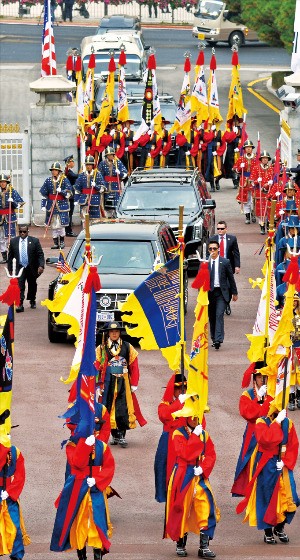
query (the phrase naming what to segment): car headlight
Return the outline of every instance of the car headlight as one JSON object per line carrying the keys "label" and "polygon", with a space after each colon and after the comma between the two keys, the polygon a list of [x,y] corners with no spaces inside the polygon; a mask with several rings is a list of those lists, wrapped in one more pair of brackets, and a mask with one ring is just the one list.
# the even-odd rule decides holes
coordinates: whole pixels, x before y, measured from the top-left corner
{"label": "car headlight", "polygon": [[193,238],[196,239],[201,239],[202,237],[202,222],[196,222],[193,227]]}
{"label": "car headlight", "polygon": [[214,28],[216,29],[211,29],[210,31],[210,35],[218,35],[220,33],[220,29],[218,28]]}

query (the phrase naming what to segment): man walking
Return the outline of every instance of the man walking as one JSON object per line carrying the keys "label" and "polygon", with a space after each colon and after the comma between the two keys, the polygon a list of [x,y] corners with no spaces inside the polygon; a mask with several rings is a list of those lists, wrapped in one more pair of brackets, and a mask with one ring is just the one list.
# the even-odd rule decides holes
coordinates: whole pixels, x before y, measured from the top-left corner
{"label": "man walking", "polygon": [[[219,242],[219,256],[226,258],[230,261],[231,267],[234,274],[239,274],[240,270],[240,253],[236,236],[227,233],[227,224],[224,220],[220,220],[217,224],[217,235],[212,236],[211,239]],[[231,315],[231,308],[229,302],[226,307],[225,312],[227,315]]]}
{"label": "man walking", "polygon": [[28,285],[27,294],[27,298],[30,302],[31,309],[36,309],[37,278],[44,272],[45,261],[44,254],[39,239],[28,235],[28,225],[19,225],[19,236],[11,239],[8,256],[8,269],[10,274],[12,273],[13,265],[13,259],[16,259],[16,275],[23,268],[22,274],[19,278],[20,294],[20,305],[16,309],[16,313],[24,312],[25,287],[26,281]]}
{"label": "man walking", "polygon": [[216,350],[219,350],[220,346],[223,342],[224,338],[224,315],[226,307],[232,297],[233,301],[237,301],[238,297],[237,288],[229,260],[223,257],[219,256],[219,245],[218,241],[209,240],[208,251],[210,254],[209,260],[210,280],[210,289],[208,293],[209,301],[208,311],[209,317],[211,339]]}

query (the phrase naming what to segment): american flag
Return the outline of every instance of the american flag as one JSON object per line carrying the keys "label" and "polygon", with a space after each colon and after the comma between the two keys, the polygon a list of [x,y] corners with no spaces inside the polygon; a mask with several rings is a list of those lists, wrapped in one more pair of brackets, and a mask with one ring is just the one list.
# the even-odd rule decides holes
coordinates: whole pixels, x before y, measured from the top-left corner
{"label": "american flag", "polygon": [[56,267],[58,271],[63,273],[66,274],[71,272],[71,269],[69,265],[65,260],[64,255],[62,251],[61,250],[59,256],[58,261]]}
{"label": "american flag", "polygon": [[43,32],[42,53],[41,72],[41,76],[57,75],[56,63],[55,44],[53,31],[51,17],[50,4],[50,0],[45,0],[44,5],[44,23]]}

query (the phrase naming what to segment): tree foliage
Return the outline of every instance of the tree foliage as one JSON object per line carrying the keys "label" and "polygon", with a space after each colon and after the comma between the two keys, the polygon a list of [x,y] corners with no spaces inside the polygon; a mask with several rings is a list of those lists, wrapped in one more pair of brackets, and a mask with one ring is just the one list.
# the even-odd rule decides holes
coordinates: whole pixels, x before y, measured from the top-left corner
{"label": "tree foliage", "polygon": [[261,40],[266,42],[271,45],[278,46],[284,46],[288,51],[292,51],[293,34],[296,0],[250,0],[230,0],[226,2],[226,8],[231,11],[238,12],[240,16],[240,20],[248,27],[255,30]]}

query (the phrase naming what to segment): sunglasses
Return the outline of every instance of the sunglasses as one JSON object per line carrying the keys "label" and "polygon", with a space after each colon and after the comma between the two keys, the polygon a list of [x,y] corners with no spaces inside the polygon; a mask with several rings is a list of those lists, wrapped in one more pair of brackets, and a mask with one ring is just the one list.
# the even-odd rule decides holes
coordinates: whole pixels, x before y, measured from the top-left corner
{"label": "sunglasses", "polygon": [[225,230],[225,227],[218,227],[215,229],[220,230]]}
{"label": "sunglasses", "polygon": [[209,252],[214,251],[216,251],[220,248],[216,247],[209,247],[208,250]]}
{"label": "sunglasses", "polygon": [[28,233],[27,230],[19,230],[19,234],[27,234]]}

